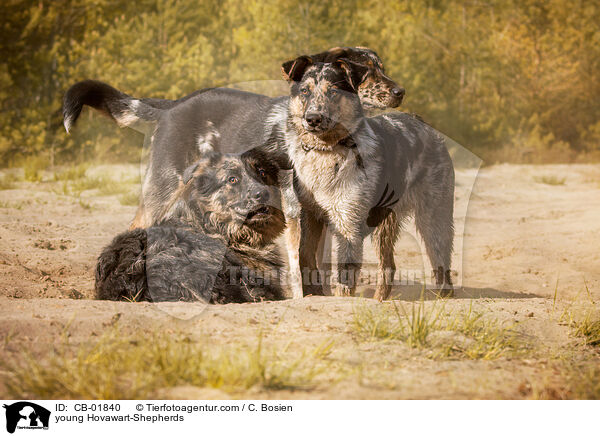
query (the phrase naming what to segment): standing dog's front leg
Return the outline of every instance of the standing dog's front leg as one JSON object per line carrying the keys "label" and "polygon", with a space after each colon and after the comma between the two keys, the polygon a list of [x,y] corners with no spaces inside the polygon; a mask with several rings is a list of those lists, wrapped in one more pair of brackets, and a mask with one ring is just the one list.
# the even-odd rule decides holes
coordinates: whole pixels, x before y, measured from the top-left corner
{"label": "standing dog's front leg", "polygon": [[285,170],[280,170],[279,179],[281,187],[282,208],[284,213],[287,225],[285,230],[286,246],[288,255],[289,281],[292,291],[292,298],[297,299],[303,297],[301,271],[299,259],[300,241],[300,215],[301,207],[293,185],[293,180],[294,176],[293,171]]}
{"label": "standing dog's front leg", "polygon": [[288,251],[288,260],[290,284],[292,289],[292,295],[295,300],[303,297],[303,293],[300,262],[299,260],[300,242],[300,219],[297,217],[286,217],[287,226],[285,231],[287,251]]}
{"label": "standing dog's front leg", "polygon": [[312,214],[302,209],[300,216],[300,230],[299,259],[300,267],[302,274],[302,281],[303,295],[324,295],[319,272],[316,261],[316,253],[324,225],[323,221],[318,219]]}
{"label": "standing dog's front leg", "polygon": [[336,237],[338,258],[338,287],[336,288],[335,295],[340,296],[350,296],[354,295],[362,264],[363,246],[364,238],[359,236],[351,238],[347,238],[337,233]]}

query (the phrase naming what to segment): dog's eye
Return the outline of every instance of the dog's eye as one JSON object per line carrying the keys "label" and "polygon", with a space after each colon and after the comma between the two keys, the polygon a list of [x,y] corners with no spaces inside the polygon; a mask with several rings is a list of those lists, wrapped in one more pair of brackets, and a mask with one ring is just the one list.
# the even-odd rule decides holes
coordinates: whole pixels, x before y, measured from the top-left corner
{"label": "dog's eye", "polygon": [[229,177],[228,182],[231,184],[235,184],[239,182],[239,179],[237,177],[231,176],[233,177]]}
{"label": "dog's eye", "polygon": [[260,169],[259,168],[258,173],[260,176],[260,177],[265,178],[266,176],[266,171],[264,169]]}
{"label": "dog's eye", "polygon": [[304,88],[300,88],[302,89],[300,90],[303,95],[309,95],[310,93],[309,89],[305,87]]}
{"label": "dog's eye", "polygon": [[329,91],[330,94],[335,96],[336,95],[338,94],[339,90],[340,89],[334,88],[330,88]]}

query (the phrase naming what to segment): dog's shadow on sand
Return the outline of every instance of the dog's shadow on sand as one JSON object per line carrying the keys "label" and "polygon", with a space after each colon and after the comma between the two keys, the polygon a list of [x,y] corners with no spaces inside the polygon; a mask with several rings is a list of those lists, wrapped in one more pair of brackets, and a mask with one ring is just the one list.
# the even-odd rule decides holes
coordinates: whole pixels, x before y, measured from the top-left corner
{"label": "dog's shadow on sand", "polygon": [[[492,288],[461,287],[463,288],[455,288],[453,299],[516,299],[541,298],[542,296],[532,293],[503,291]],[[425,289],[422,284],[413,284],[415,285],[398,286],[393,288],[389,299],[408,301],[434,300],[440,297],[433,290]],[[366,287],[362,289],[358,288],[356,293],[357,297],[372,298],[376,290],[371,287]]]}

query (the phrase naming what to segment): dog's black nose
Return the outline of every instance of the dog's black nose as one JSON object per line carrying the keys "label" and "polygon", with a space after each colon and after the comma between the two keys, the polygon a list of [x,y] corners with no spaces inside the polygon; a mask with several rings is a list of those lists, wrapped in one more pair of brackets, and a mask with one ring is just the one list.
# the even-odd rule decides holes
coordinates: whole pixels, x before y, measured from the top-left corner
{"label": "dog's black nose", "polygon": [[314,127],[315,127],[321,124],[322,120],[323,119],[321,115],[317,113],[309,113],[305,115],[305,118],[309,126]]}
{"label": "dog's black nose", "polygon": [[391,91],[392,94],[396,97],[403,97],[405,94],[405,89],[403,88],[393,88]]}

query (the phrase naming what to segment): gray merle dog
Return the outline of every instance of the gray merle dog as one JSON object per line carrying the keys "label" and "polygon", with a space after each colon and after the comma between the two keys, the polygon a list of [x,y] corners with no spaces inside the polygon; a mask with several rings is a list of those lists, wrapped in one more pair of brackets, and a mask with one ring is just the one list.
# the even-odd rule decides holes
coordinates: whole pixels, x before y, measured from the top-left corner
{"label": "gray merle dog", "polygon": [[[356,280],[361,268],[364,238],[371,232],[379,261],[379,276],[375,297],[381,300],[388,298],[391,288],[390,279],[395,273],[393,249],[403,221],[410,214],[414,215],[417,229],[422,237],[433,268],[437,286],[444,297],[452,294],[450,267],[453,238],[453,212],[454,172],[452,162],[442,137],[426,124],[411,115],[401,113],[387,114],[369,118],[364,116],[357,92],[365,72],[363,66],[346,59],[340,59],[331,63],[319,63],[306,55],[284,64],[284,71],[291,83],[285,139],[288,155],[294,170],[294,190],[301,203],[301,233],[290,241],[297,241],[298,247],[288,247],[294,252],[299,252],[299,263],[302,270],[317,271],[316,254],[319,237],[325,224],[333,226],[338,255],[338,295],[351,295],[355,292]],[[320,285],[304,282],[304,294],[320,294]]]}
{"label": "gray merle dog", "polygon": [[170,204],[165,207],[163,220],[145,229],[134,229],[118,235],[99,257],[96,269],[96,295],[98,299],[141,301],[198,301],[221,304],[283,299],[284,295],[278,277],[282,264],[273,240],[282,232],[285,225],[280,203],[277,181],[278,168],[270,163],[267,157],[254,150],[237,156],[208,153],[184,172],[181,183]]}

